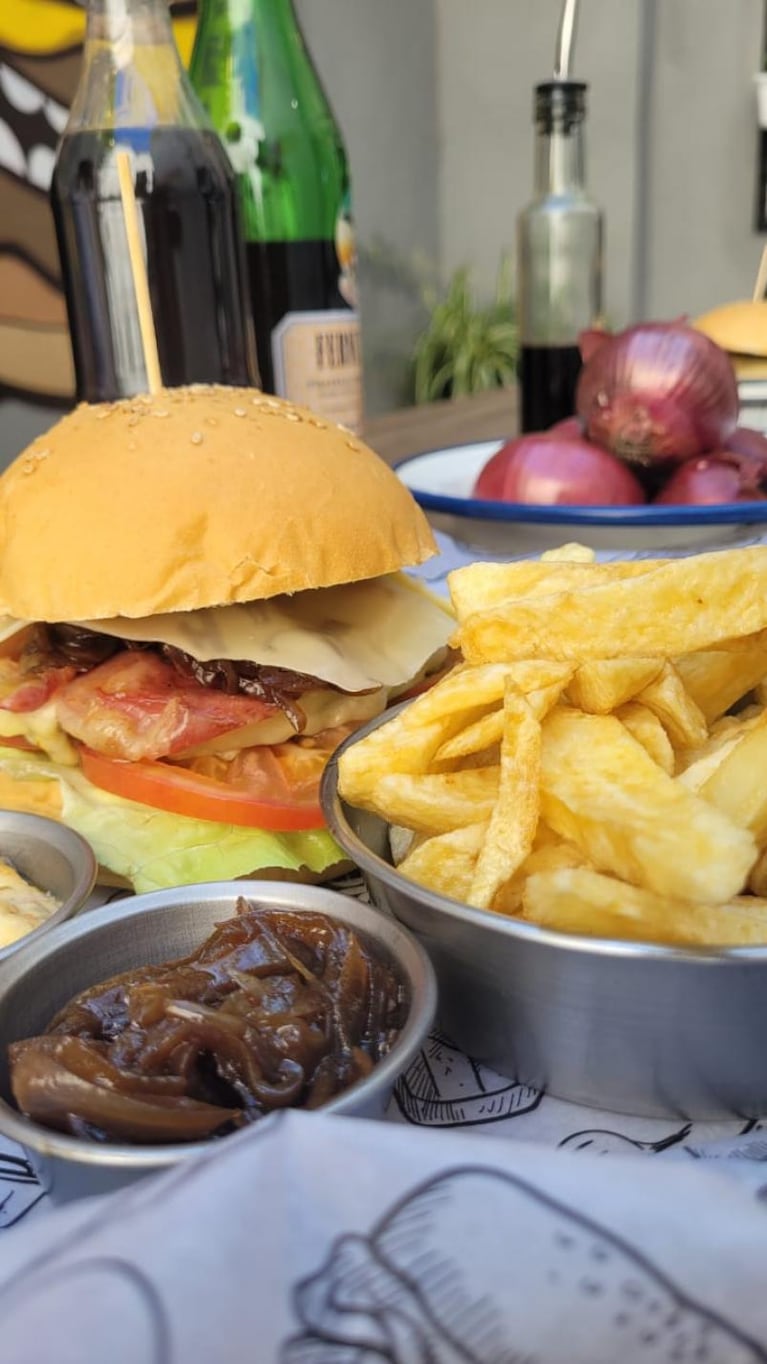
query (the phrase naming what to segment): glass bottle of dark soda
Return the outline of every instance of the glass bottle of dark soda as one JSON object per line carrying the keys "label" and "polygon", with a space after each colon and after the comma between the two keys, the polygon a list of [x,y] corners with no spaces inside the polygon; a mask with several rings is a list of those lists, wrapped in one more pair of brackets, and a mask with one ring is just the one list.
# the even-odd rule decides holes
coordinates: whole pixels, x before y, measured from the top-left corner
{"label": "glass bottle of dark soda", "polygon": [[103,401],[146,391],[148,385],[118,177],[117,151],[129,151],[142,232],[162,380],[166,387],[198,382],[246,385],[258,382],[252,317],[234,177],[230,162],[189,82],[178,55],[165,0],[89,0],[82,76],[56,156],[51,193],[74,357],[78,400]]}

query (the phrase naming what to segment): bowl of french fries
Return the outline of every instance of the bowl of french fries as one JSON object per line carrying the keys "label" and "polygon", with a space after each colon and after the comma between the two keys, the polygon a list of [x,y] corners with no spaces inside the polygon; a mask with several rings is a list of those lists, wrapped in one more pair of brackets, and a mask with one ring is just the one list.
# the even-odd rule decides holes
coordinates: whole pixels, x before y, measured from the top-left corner
{"label": "bowl of french fries", "polygon": [[628,1113],[698,1117],[758,1116],[767,1106],[767,804],[767,547],[732,549],[685,557],[596,563],[590,551],[571,544],[533,561],[469,565],[449,575],[457,663],[433,687],[359,730],[340,748],[325,777],[323,803],[330,827],[365,875],[374,901],[416,931],[432,957],[440,984],[440,1025],[470,1056],[568,1100]]}

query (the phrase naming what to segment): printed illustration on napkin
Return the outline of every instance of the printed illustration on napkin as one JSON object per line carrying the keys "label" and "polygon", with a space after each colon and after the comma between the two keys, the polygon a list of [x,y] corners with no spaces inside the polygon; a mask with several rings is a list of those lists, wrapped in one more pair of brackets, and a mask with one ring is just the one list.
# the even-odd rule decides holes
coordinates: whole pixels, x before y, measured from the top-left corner
{"label": "printed illustration on napkin", "polygon": [[397,1083],[394,1097],[401,1114],[409,1123],[421,1126],[453,1127],[474,1126],[501,1121],[533,1110],[543,1097],[540,1090],[501,1076],[463,1054],[441,1033],[433,1033]]}
{"label": "printed illustration on napkin", "polygon": [[721,1317],[686,1295],[628,1242],[514,1176],[481,1167],[465,1167],[439,1175],[396,1203],[368,1235],[339,1236],[322,1268],[296,1286],[294,1305],[303,1330],[284,1345],[279,1364],[475,1364],[617,1364],[752,1364],[767,1360],[767,1350]]}

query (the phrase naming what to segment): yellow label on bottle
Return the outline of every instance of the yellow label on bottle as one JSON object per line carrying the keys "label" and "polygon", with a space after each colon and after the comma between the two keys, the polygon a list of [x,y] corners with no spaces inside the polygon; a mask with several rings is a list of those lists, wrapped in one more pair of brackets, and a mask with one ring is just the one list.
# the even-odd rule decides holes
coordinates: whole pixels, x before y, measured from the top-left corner
{"label": "yellow label on bottle", "polygon": [[292,312],[285,315],[272,334],[272,352],[276,394],[313,409],[316,413],[355,431],[360,430],[362,421],[362,360],[359,315],[353,310],[340,310]]}

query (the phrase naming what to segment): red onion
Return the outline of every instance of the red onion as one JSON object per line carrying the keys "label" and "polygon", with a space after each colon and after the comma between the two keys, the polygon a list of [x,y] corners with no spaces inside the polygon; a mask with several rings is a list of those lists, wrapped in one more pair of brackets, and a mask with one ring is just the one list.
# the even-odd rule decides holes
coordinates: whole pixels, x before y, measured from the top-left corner
{"label": "red onion", "polygon": [[580,419],[575,416],[560,420],[547,429],[545,435],[550,436],[556,433],[558,438],[568,438],[580,439],[583,435],[583,428]]}
{"label": "red onion", "polygon": [[638,481],[628,468],[606,451],[582,439],[564,438],[544,432],[529,434],[508,442],[489,460],[480,473],[473,490],[474,497],[511,502],[550,505],[633,505],[645,502],[644,493]]}
{"label": "red onion", "polygon": [[705,335],[679,322],[642,324],[605,339],[593,352],[580,373],[576,395],[576,408],[589,438],[625,460],[642,465],[664,462],[679,463],[690,457],[721,448],[736,426],[738,411],[737,382],[729,356]]}
{"label": "red onion", "polygon": [[582,331],[578,337],[578,344],[583,364],[587,363],[606,340],[612,333],[602,328],[593,327]]}
{"label": "red onion", "polygon": [[677,467],[660,493],[654,500],[656,504],[673,505],[681,504],[692,505],[705,505],[736,502],[743,499],[740,473],[736,466],[717,456],[692,458]]}
{"label": "red onion", "polygon": [[746,427],[737,426],[725,443],[725,449],[737,457],[741,457],[750,464],[755,462],[766,475],[767,473],[767,436],[762,432]]}

